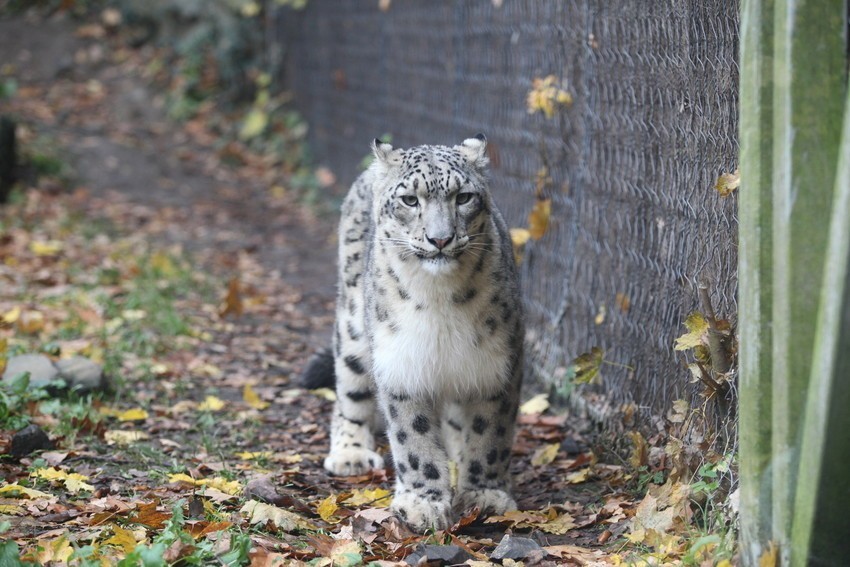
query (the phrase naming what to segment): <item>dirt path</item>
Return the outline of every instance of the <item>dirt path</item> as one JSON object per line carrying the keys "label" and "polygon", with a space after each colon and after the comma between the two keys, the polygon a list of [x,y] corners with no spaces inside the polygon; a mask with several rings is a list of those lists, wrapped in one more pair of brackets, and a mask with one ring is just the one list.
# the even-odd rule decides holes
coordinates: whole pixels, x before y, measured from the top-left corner
{"label": "dirt path", "polygon": [[[194,345],[149,361],[131,358],[122,362],[126,381],[118,395],[119,405],[147,404],[147,416],[142,429],[150,438],[149,445],[121,447],[105,443],[102,428],[91,430],[95,437],[66,436],[53,463],[93,477],[95,500],[109,502],[99,511],[67,494],[38,512],[17,517],[11,536],[25,546],[68,532],[76,542],[102,542],[121,533],[97,514],[109,512],[129,525],[144,526],[152,539],[164,524],[139,520],[152,505],[165,519],[172,501],[182,496],[197,499],[193,489],[170,476],[174,470],[188,470],[196,480],[224,472],[288,510],[337,535],[316,532],[305,536],[295,528],[282,529],[280,517],[259,523],[269,530],[253,529],[253,560],[274,552],[279,559],[330,557],[341,541],[359,540],[361,558],[401,559],[421,542],[456,544],[479,559],[486,558],[505,533],[505,526],[478,520],[438,540],[416,537],[378,510],[379,494],[352,504],[360,489],[389,489],[393,471],[357,478],[333,479],[320,468],[327,441],[328,398],[296,389],[293,379],[311,351],[326,342],[333,316],[335,219],[324,219],[300,207],[293,194],[272,196],[262,168],[248,156],[235,167],[224,164],[225,149],[198,123],[177,124],[165,116],[162,93],[154,91],[132,51],[111,51],[110,43],[80,39],[78,24],[65,20],[0,20],[0,60],[14,64],[21,87],[16,101],[9,105],[37,135],[54,139],[73,167],[74,197],[40,204],[48,212],[65,206],[78,207],[86,219],[108,218],[120,232],[132,234],[152,250],[175,249],[189,254],[194,272],[211,273],[218,282],[239,279],[244,312],[237,317],[219,316],[219,307],[190,297],[181,307],[203,326]],[[622,467],[599,465],[562,416],[522,415],[512,468],[520,508],[531,513],[505,521],[548,550],[535,555],[537,563],[558,563],[563,557],[584,565],[601,559],[602,552],[591,549],[625,530],[626,510],[635,503],[620,488],[623,484]],[[201,506],[214,502],[223,518],[234,518],[234,496],[207,488]],[[32,459],[2,469],[7,481],[25,478]],[[246,385],[251,385],[265,407],[250,409],[243,400]],[[198,412],[211,394],[229,406]],[[145,363],[153,369],[154,379],[134,380]],[[95,251],[80,250],[79,254],[97,269]],[[317,505],[330,499],[335,510],[323,516]],[[224,285],[216,291],[219,300],[225,296]],[[118,500],[132,504],[122,509]]]}

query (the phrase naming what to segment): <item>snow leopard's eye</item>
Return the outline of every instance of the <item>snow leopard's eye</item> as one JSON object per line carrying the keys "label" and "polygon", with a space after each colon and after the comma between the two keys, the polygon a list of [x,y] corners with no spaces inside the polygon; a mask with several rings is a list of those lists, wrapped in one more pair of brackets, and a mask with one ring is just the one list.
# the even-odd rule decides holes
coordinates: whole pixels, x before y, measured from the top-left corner
{"label": "snow leopard's eye", "polygon": [[410,195],[406,195],[401,197],[401,199],[405,205],[409,206],[410,207],[414,207],[418,205],[418,199],[416,196]]}
{"label": "snow leopard's eye", "polygon": [[473,198],[473,193],[467,192],[459,193],[456,198],[456,203],[459,205],[463,205],[469,202]]}

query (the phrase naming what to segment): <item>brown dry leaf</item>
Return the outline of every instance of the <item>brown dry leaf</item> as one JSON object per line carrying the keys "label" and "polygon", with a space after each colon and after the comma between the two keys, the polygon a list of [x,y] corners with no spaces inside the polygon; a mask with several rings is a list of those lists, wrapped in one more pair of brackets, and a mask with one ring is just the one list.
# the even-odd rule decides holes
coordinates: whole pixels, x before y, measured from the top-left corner
{"label": "brown dry leaf", "polygon": [[565,512],[560,513],[552,507],[542,511],[507,511],[504,515],[498,516],[491,516],[485,520],[485,523],[510,523],[511,527],[519,529],[526,528],[533,528],[552,534],[561,535],[576,527],[577,525],[571,515]]}
{"label": "brown dry leaf", "polygon": [[219,310],[219,314],[222,318],[228,315],[233,315],[239,317],[243,314],[244,308],[242,297],[240,281],[238,277],[233,277],[228,284],[228,291],[222,305]]}
{"label": "brown dry leaf", "polygon": [[547,393],[542,393],[534,396],[525,402],[520,406],[519,411],[522,415],[526,415],[541,414],[549,408],[550,404]]}
{"label": "brown dry leaf", "polygon": [[[680,423],[684,422],[690,409],[689,403],[685,400],[680,399],[674,401],[671,409],[667,413],[667,419],[672,423]],[[688,365],[692,367],[697,365]],[[699,371],[698,366],[697,369]]]}
{"label": "brown dry leaf", "polygon": [[661,535],[677,528],[688,526],[692,513],[689,500],[690,490],[688,485],[668,480],[663,486],[650,485],[646,495],[636,509],[631,526],[632,533],[653,530]]}
{"label": "brown dry leaf", "polygon": [[580,484],[588,481],[592,473],[592,467],[586,467],[586,468],[567,474],[565,478],[566,482],[570,484]]}
{"label": "brown dry leaf", "polygon": [[528,217],[528,229],[530,237],[535,240],[539,240],[544,236],[547,231],[551,214],[551,199],[538,199]]}
{"label": "brown dry leaf", "polygon": [[590,383],[596,383],[598,377],[600,373],[600,368],[604,358],[604,351],[598,347],[592,347],[590,352],[584,353],[575,358],[567,368],[567,378],[573,382],[581,384]]}
{"label": "brown dry leaf", "polygon": [[615,303],[623,313],[627,313],[629,311],[631,304],[630,298],[623,293],[619,292],[615,295]]}
{"label": "brown dry leaf", "polygon": [[141,502],[136,505],[136,511],[130,519],[132,522],[144,525],[152,529],[160,529],[164,526],[165,522],[171,518],[171,513],[157,510],[158,502],[152,501],[150,502]]}
{"label": "brown dry leaf", "polygon": [[45,565],[50,563],[57,564],[62,564],[66,563],[74,551],[69,541],[68,532],[66,532],[56,538],[43,540],[38,540],[38,551],[33,558],[40,564]]}
{"label": "brown dry leaf", "polygon": [[41,312],[33,310],[26,310],[28,311],[23,311],[17,321],[17,327],[20,332],[24,334],[34,335],[43,330],[45,326],[45,320],[44,316]]}

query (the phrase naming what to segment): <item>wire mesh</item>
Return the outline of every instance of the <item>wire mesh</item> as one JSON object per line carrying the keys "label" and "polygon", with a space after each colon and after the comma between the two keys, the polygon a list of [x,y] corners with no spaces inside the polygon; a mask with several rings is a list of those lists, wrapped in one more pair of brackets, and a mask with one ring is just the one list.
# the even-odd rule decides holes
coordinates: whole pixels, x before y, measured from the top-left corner
{"label": "wire mesh", "polygon": [[[544,237],[527,245],[521,267],[527,309],[530,375],[549,385],[572,358],[596,345],[605,349],[605,359],[631,367],[604,365],[602,383],[576,390],[585,406],[613,426],[624,407],[635,409],[637,422],[648,427],[679,398],[700,406],[682,355],[671,348],[686,316],[698,308],[697,284],[707,284],[717,314],[734,319],[736,311],[736,197],[723,199],[712,189],[719,175],[737,169],[738,5],[726,0],[533,1],[393,0],[385,11],[375,3],[323,0],[298,11],[275,9],[269,22],[270,48],[286,54],[285,80],[310,126],[316,158],[333,169],[341,180],[352,181],[373,137],[389,133],[400,147],[426,143],[452,144],[484,131],[491,147],[491,187],[511,226],[524,226],[535,200],[536,174],[546,164],[551,181],[544,192],[552,199],[551,226]],[[557,75],[574,100],[553,118],[529,114],[524,100],[534,77]]]}

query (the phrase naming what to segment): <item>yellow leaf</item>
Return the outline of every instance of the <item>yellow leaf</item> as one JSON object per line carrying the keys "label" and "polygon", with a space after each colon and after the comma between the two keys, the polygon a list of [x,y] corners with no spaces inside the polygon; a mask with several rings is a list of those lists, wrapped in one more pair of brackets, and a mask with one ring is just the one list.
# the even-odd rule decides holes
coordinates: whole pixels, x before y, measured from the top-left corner
{"label": "yellow leaf", "polygon": [[342,520],[339,518],[334,518],[333,515],[338,509],[338,507],[335,495],[330,495],[319,503],[317,507],[317,512],[323,520],[329,523],[337,523]]}
{"label": "yellow leaf", "polygon": [[688,331],[676,339],[674,349],[678,351],[686,350],[707,344],[707,333],[709,329],[709,323],[702,314],[698,312],[694,312],[689,315],[685,321],[684,324]]}
{"label": "yellow leaf", "polygon": [[514,246],[520,247],[527,243],[531,236],[530,230],[523,228],[511,228],[510,231],[511,240]]}
{"label": "yellow leaf", "polygon": [[763,552],[759,559],[759,567],[776,567],[778,564],[778,546],[772,541],[768,544],[768,549]]}
{"label": "yellow leaf", "polygon": [[732,173],[725,173],[719,176],[714,188],[719,193],[721,197],[727,197],[740,186],[740,174],[738,168]]}
{"label": "yellow leaf", "polygon": [[16,322],[20,318],[21,312],[21,306],[16,306],[11,309],[2,315],[3,322],[11,324]]}
{"label": "yellow leaf", "polygon": [[272,452],[268,451],[259,451],[257,452],[244,452],[236,453],[236,456],[243,460],[251,460],[263,458],[266,459],[272,457]]}
{"label": "yellow leaf", "polygon": [[29,246],[31,251],[38,256],[53,256],[58,254],[62,250],[63,246],[62,242],[55,240],[49,240],[47,241],[32,241]]}
{"label": "yellow leaf", "polygon": [[567,483],[572,484],[578,484],[582,483],[587,482],[590,476],[592,471],[591,467],[588,467],[568,474],[565,479]]}
{"label": "yellow leaf", "polygon": [[547,231],[551,214],[551,199],[538,199],[528,217],[528,228],[530,237],[535,240],[540,240]]}
{"label": "yellow leaf", "polygon": [[627,432],[627,434],[631,440],[633,445],[632,451],[629,457],[629,463],[633,468],[637,469],[647,464],[648,456],[648,444],[640,432],[632,430]]}
{"label": "yellow leaf", "polygon": [[7,350],[8,346],[7,339],[4,337],[0,339],[0,374],[2,374],[5,370],[7,362]]}
{"label": "yellow leaf", "polygon": [[259,108],[252,108],[246,116],[239,134],[239,138],[244,141],[249,140],[258,136],[266,129],[268,122],[268,116],[266,112]]}
{"label": "yellow leaf", "polygon": [[136,430],[109,430],[104,433],[104,438],[110,445],[115,444],[123,446],[130,445],[138,441],[149,439],[149,435],[145,432]]}
{"label": "yellow leaf", "polygon": [[17,322],[17,326],[20,331],[25,334],[36,334],[45,328],[45,320],[43,315],[40,311],[28,310],[22,312]]}
{"label": "yellow leaf", "polygon": [[177,267],[171,257],[166,253],[162,251],[156,251],[150,258],[150,267],[159,272],[163,276],[168,277],[173,276],[178,272]]}
{"label": "yellow leaf", "polygon": [[203,485],[211,487],[230,495],[239,495],[242,491],[242,486],[239,481],[235,480],[230,481],[222,477],[213,477],[208,479],[204,479],[202,482]]}
{"label": "yellow leaf", "polygon": [[217,397],[212,395],[207,395],[203,403],[199,404],[198,409],[202,411],[219,411],[225,406],[225,402]]}
{"label": "yellow leaf", "polygon": [[353,491],[351,496],[346,499],[344,503],[350,506],[356,506],[367,505],[380,508],[389,506],[392,500],[390,491],[381,488],[373,489],[357,489]]}
{"label": "yellow leaf", "polygon": [[328,388],[319,388],[317,389],[311,390],[311,393],[325,399],[329,401],[336,401],[336,393],[332,390]]}
{"label": "yellow leaf", "polygon": [[567,378],[578,384],[590,383],[594,383],[599,375],[601,365],[604,359],[604,351],[598,347],[592,347],[590,352],[582,354],[575,358],[567,368]]}
{"label": "yellow leaf", "polygon": [[26,511],[20,506],[12,504],[0,504],[0,514],[9,515],[23,515]]}
{"label": "yellow leaf", "polygon": [[549,508],[543,511],[520,511],[514,510],[505,512],[503,516],[491,516],[485,520],[485,523],[495,523],[510,522],[514,528],[522,529],[525,528],[535,528],[551,534],[561,535],[572,529],[577,525],[571,515],[567,513],[559,513],[553,508]]}
{"label": "yellow leaf", "polygon": [[51,494],[47,493],[20,485],[16,483],[7,484],[1,487],[0,488],[0,495],[6,495],[9,497],[17,497],[22,494],[28,498],[54,498]]}
{"label": "yellow leaf", "polygon": [[270,522],[277,528],[282,531],[292,531],[296,529],[319,529],[307,520],[290,511],[254,500],[248,500],[239,511],[247,516],[251,524],[264,524]]}
{"label": "yellow leaf", "polygon": [[550,404],[548,400],[548,394],[543,393],[534,396],[520,406],[519,410],[521,414],[526,415],[537,414],[542,413],[549,408]]}
{"label": "yellow leaf", "polygon": [[148,413],[146,410],[139,408],[134,408],[122,412],[117,415],[117,419],[122,422],[129,421],[137,421],[144,420],[148,418]]}
{"label": "yellow leaf", "polygon": [[74,551],[68,540],[67,532],[51,540],[40,540],[38,543],[39,550],[35,558],[41,564],[55,563],[53,564],[66,563]]}
{"label": "yellow leaf", "polygon": [[560,443],[551,443],[537,449],[531,459],[531,464],[534,466],[541,466],[551,464],[555,459],[560,447]]}
{"label": "yellow leaf", "polygon": [[82,490],[90,491],[94,491],[94,487],[84,482],[90,477],[76,473],[69,473],[61,469],[49,468],[41,468],[32,472],[31,476],[51,481],[62,481],[69,492],[76,493]]}
{"label": "yellow leaf", "polygon": [[269,407],[270,403],[265,401],[261,400],[250,384],[245,384],[243,391],[243,400],[250,406],[259,410],[263,410]]}
{"label": "yellow leaf", "polygon": [[559,109],[571,105],[572,101],[572,95],[560,87],[557,77],[552,74],[542,79],[538,78],[533,79],[532,84],[532,88],[528,93],[526,102],[528,111],[531,114],[538,112],[542,112],[547,118],[552,118]]}
{"label": "yellow leaf", "polygon": [[137,542],[132,531],[131,531],[114,524],[111,526],[113,534],[111,537],[103,541],[103,545],[113,545],[122,549],[125,554],[129,554],[135,549]]}

